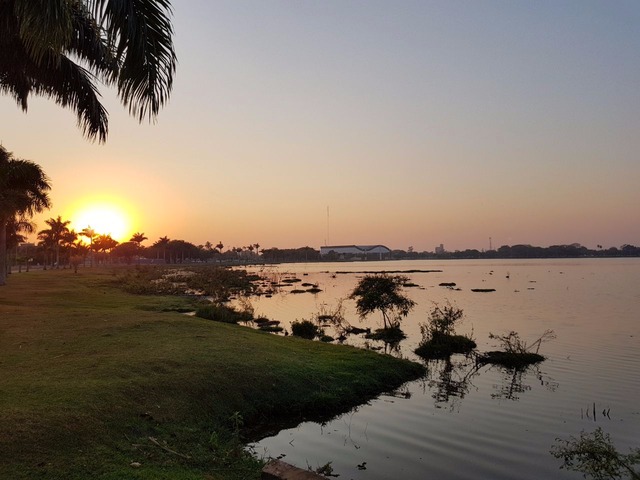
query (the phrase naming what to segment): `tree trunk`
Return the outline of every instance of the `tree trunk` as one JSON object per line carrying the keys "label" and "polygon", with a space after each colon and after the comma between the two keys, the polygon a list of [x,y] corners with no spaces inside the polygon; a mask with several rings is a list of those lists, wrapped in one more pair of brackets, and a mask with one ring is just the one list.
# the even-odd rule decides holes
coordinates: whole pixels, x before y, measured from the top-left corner
{"label": "tree trunk", "polygon": [[0,286],[6,285],[7,271],[7,257],[6,236],[7,218],[0,218]]}

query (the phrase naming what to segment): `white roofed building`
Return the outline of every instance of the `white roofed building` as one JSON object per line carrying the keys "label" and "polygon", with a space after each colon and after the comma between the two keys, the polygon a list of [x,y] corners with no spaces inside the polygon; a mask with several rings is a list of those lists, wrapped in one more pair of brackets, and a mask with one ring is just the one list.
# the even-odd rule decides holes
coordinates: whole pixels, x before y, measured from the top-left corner
{"label": "white roofed building", "polygon": [[320,256],[324,259],[333,258],[342,260],[347,259],[379,259],[388,258],[391,252],[391,251],[388,247],[381,245],[345,245],[341,246],[320,246]]}

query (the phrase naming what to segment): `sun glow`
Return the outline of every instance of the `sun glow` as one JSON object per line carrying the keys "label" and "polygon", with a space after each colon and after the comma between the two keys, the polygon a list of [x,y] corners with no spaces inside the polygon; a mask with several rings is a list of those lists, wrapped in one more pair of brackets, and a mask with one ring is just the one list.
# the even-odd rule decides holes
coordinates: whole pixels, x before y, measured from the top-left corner
{"label": "sun glow", "polygon": [[96,234],[107,234],[119,242],[128,241],[133,232],[131,209],[126,208],[125,206],[116,202],[108,201],[103,202],[85,203],[76,208],[70,216],[71,222],[71,226],[77,233],[86,228],[90,228],[94,230]]}

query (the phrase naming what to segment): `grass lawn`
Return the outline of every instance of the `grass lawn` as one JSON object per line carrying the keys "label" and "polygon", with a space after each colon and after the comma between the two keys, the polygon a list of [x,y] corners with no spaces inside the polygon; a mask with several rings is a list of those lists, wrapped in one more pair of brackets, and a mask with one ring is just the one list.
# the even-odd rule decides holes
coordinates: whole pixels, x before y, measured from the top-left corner
{"label": "grass lawn", "polygon": [[185,297],[130,295],[118,289],[118,273],[115,269],[87,268],[74,275],[71,270],[37,271],[11,275],[0,291],[0,478],[103,479],[231,479],[259,478],[260,462],[242,451],[242,441],[269,425],[293,423],[306,418],[320,418],[346,410],[423,373],[420,365],[371,352],[293,338],[280,337],[234,325],[225,324],[165,311],[187,306],[190,300]]}

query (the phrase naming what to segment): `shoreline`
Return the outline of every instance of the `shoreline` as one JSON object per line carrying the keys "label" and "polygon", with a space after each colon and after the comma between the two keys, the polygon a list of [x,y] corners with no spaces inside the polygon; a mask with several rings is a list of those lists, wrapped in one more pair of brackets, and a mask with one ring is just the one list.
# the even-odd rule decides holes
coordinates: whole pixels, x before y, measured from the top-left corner
{"label": "shoreline", "polygon": [[339,414],[423,374],[422,365],[350,347],[280,337],[237,326],[222,324],[163,310],[186,306],[192,301],[187,297],[130,295],[118,290],[118,277],[112,267],[74,273],[66,270],[11,275],[9,284],[0,291],[0,343],[4,377],[0,382],[3,393],[0,427],[4,433],[0,446],[4,453],[0,473],[8,478],[30,478],[37,476],[76,478],[196,478],[215,470],[220,478],[258,478],[262,462],[238,449],[272,419],[286,419],[285,425],[314,418],[321,419]]}

